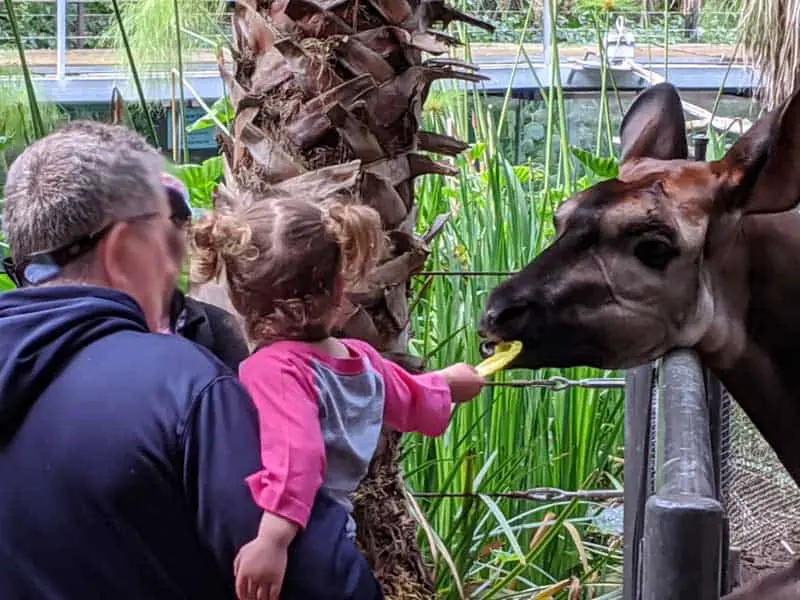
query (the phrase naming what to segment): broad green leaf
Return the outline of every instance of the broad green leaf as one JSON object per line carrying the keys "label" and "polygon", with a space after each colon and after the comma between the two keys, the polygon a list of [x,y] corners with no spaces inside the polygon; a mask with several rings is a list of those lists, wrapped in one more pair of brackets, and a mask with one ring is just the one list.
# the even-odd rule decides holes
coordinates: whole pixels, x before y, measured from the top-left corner
{"label": "broad green leaf", "polygon": [[182,181],[189,192],[192,205],[196,207],[209,209],[213,207],[213,193],[223,176],[223,160],[221,156],[214,156],[199,164],[169,165],[168,170]]}
{"label": "broad green leaf", "polygon": [[479,142],[472,145],[469,150],[469,156],[472,161],[476,160],[480,158],[484,155],[486,148],[486,142]]}
{"label": "broad green leaf", "polygon": [[619,162],[613,157],[599,157],[585,150],[575,147],[570,147],[571,152],[578,160],[594,177],[595,183],[605,180],[617,177],[619,173]]}
{"label": "broad green leaf", "polygon": [[0,276],[0,293],[2,292],[9,291],[15,289],[15,286],[5,273],[1,273]]}
{"label": "broad green leaf", "polygon": [[215,119],[226,125],[234,120],[235,112],[228,97],[224,96],[216,101],[210,108],[210,112],[206,114],[196,121],[187,126],[186,130],[190,133],[204,130],[215,127]]}

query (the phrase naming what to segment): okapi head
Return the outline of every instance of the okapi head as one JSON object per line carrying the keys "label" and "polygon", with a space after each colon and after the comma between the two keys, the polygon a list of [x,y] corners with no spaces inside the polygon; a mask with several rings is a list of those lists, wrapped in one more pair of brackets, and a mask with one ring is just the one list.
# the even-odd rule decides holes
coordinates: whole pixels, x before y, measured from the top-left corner
{"label": "okapi head", "polygon": [[[754,294],[774,294],[775,288],[756,290],[768,272],[800,282],[800,273],[789,268],[800,264],[794,257],[774,258],[763,245],[764,238],[792,238],[800,251],[800,224],[786,214],[769,217],[756,216],[789,211],[800,201],[800,98],[796,93],[787,103],[759,121],[717,162],[697,162],[688,160],[684,117],[678,92],[669,84],[658,84],[641,93],[625,115],[621,128],[622,160],[618,177],[595,185],[564,202],[555,214],[556,240],[530,264],[491,292],[481,323],[481,334],[490,340],[523,341],[523,350],[512,366],[519,368],[590,366],[605,368],[628,368],[651,361],[674,347],[696,347],[716,367],[728,367],[764,334],[755,321],[776,318],[749,314],[763,299],[754,300]],[[798,303],[799,298],[783,298],[780,302]]]}

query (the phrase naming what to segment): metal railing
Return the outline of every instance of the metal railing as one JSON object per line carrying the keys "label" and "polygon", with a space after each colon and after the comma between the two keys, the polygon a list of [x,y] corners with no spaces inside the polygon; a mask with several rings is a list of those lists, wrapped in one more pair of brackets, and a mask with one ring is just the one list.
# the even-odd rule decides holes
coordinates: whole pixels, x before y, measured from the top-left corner
{"label": "metal railing", "polygon": [[[99,49],[107,47],[108,40],[104,33],[114,25],[113,9],[110,0],[12,0],[23,25],[22,38],[26,48],[65,52],[78,49]],[[622,17],[628,31],[634,35],[638,45],[652,45],[697,43],[727,45],[735,45],[738,40],[737,26],[740,14],[732,11],[703,11],[696,13],[625,11],[611,11],[608,23],[612,29],[615,19]],[[548,17],[543,7],[537,7],[524,29],[527,15],[526,11],[470,11],[471,14],[494,25],[496,30],[490,33],[476,28],[469,28],[469,40],[474,43],[516,43],[523,39],[525,43],[544,44]],[[555,15],[556,34],[560,44],[597,44],[597,18],[594,12],[573,11],[569,14]],[[0,49],[14,43],[8,27],[0,27]],[[218,24],[226,33],[230,26],[229,19],[223,18]],[[0,24],[5,18],[4,11],[0,11]]]}
{"label": "metal railing", "polygon": [[[113,31],[116,23],[113,11],[111,0],[17,0],[12,0],[17,18],[21,25],[21,40],[26,50],[39,50],[55,52],[54,64],[57,78],[63,78],[68,64],[68,53],[72,51],[105,50],[110,48],[111,39],[108,33]],[[0,49],[15,49],[14,40],[9,27],[5,26],[8,22],[5,9],[0,9]],[[207,30],[196,32],[187,32],[187,38],[193,33],[201,34],[205,37],[219,37],[219,32],[230,33],[230,19],[223,18],[218,22],[209,21]],[[188,16],[202,14],[191,12]],[[192,22],[192,18],[187,18],[187,22]],[[209,53],[215,49],[208,47]]]}
{"label": "metal railing", "polygon": [[667,354],[658,366],[650,365],[629,371],[626,399],[626,422],[624,584],[624,600],[717,600],[731,589],[727,524],[724,513],[720,458],[723,396],[721,386],[703,367],[693,351],[682,349]]}
{"label": "metal railing", "polygon": [[[556,15],[556,35],[560,44],[592,44],[597,42],[597,28],[607,25],[612,29],[616,18],[622,17],[628,32],[633,34],[638,45],[662,45],[666,41],[671,44],[695,43],[736,45],[738,38],[737,26],[741,14],[731,11],[711,11],[703,10],[696,13],[668,12],[665,19],[664,11],[610,11],[607,24],[594,10]],[[527,28],[523,30],[527,14],[523,11],[470,11],[471,15],[494,24],[497,28],[491,33],[480,30],[470,31],[470,40],[474,42],[519,42],[524,30],[524,42],[529,43],[543,43],[546,20],[543,10],[533,13]]]}

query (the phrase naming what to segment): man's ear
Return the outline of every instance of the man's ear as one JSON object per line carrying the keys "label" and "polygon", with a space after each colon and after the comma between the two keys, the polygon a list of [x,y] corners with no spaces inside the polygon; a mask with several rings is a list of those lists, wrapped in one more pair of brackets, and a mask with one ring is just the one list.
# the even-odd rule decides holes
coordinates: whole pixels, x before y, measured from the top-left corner
{"label": "man's ear", "polygon": [[643,158],[650,158],[664,160],[688,158],[688,147],[686,137],[686,125],[680,98],[675,87],[667,83],[660,83],[646,89],[636,98],[623,118],[620,135],[621,141],[623,162]]}
{"label": "man's ear", "polygon": [[128,251],[126,230],[129,226],[125,223],[119,223],[112,227],[108,234],[101,240],[96,249],[98,265],[102,268],[104,277],[112,288],[119,289],[126,289],[129,282],[126,269],[126,258]]}
{"label": "man's ear", "polygon": [[718,163],[729,186],[722,201],[726,210],[742,210],[747,214],[784,212],[793,208],[800,202],[800,117],[800,89],[785,103],[759,120],[736,142]]}

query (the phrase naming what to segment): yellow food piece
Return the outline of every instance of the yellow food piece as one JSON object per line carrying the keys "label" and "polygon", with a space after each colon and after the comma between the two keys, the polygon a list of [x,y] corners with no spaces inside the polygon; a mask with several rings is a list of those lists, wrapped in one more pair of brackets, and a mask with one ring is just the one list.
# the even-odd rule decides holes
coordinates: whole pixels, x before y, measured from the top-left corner
{"label": "yellow food piece", "polygon": [[494,354],[487,358],[475,367],[477,371],[482,377],[487,377],[505,368],[521,351],[523,346],[521,342],[517,341],[511,342],[504,342],[496,344]]}

